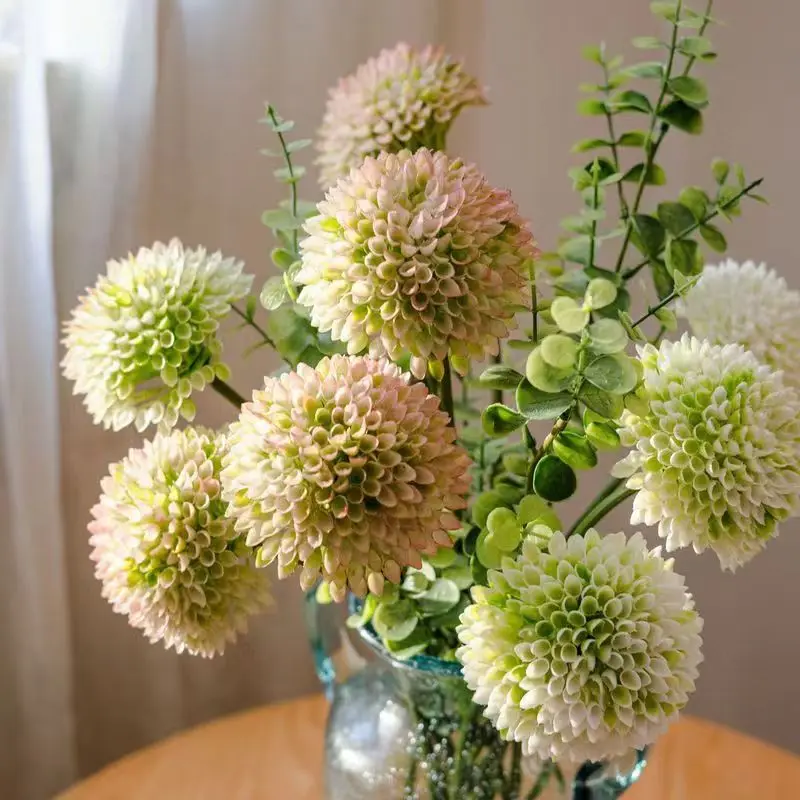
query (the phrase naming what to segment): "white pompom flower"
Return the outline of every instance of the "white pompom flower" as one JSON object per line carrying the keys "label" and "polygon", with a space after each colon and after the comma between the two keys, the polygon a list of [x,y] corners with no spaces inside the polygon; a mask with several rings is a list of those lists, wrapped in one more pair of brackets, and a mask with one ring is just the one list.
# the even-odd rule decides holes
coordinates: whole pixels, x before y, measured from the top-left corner
{"label": "white pompom flower", "polygon": [[226,443],[224,435],[192,428],[157,435],[110,468],[110,473],[102,482],[103,493],[92,511],[94,519],[89,526],[97,577],[103,582],[103,596],[152,642],[162,641],[166,647],[207,657],[223,652],[226,645],[246,630],[249,616],[264,609],[270,602],[266,575],[255,567],[253,553],[234,528],[234,521],[226,516],[226,503],[221,499],[219,473]]}
{"label": "white pompom flower", "polygon": [[467,165],[440,152],[422,149],[372,157],[331,188],[318,206],[319,214],[306,222],[307,237],[301,242],[302,266],[295,278],[303,286],[298,301],[309,308],[312,323],[322,332],[329,332],[334,340],[346,342],[349,354],[357,354],[367,348],[371,357],[387,356],[395,362],[410,352],[412,374],[421,379],[430,369],[440,378],[445,357],[463,375],[471,360],[498,353],[498,343],[515,326],[515,311],[530,304],[529,265],[536,252],[531,233],[508,192],[492,188],[474,165]]}
{"label": "white pompom flower", "polygon": [[320,578],[328,584],[333,598],[341,601],[348,586],[359,595],[382,592],[385,579],[399,584],[403,566],[421,567],[421,554],[434,554],[439,547],[453,545],[449,533],[461,526],[453,512],[466,506],[470,462],[436,396],[386,360],[338,355],[322,359],[314,368],[304,364],[278,378],[265,378],[265,385],[242,410],[239,420],[231,426],[231,446],[222,471],[223,493],[238,531],[246,532],[248,545],[258,548],[259,565],[277,560],[280,578],[300,567],[300,584],[307,590]]}
{"label": "white pompom flower", "polygon": [[344,78],[331,90],[317,144],[319,152],[320,182],[324,189],[362,163],[366,156],[376,156],[380,152],[396,152],[402,149],[414,150],[420,147],[441,149],[447,132],[460,111],[467,106],[485,104],[483,90],[475,79],[465,72],[462,64],[445,53],[442,48],[426,47],[420,51],[401,42],[392,49],[386,49],[360,66],[354,74]]}
{"label": "white pompom flower", "polygon": [[755,354],[757,358],[773,368],[784,372],[784,382],[800,389],[800,293],[789,289],[784,279],[763,263],[757,265],[751,261],[740,264],[732,260],[727,260],[720,264],[706,266],[698,282],[678,305],[678,313],[687,319],[694,334],[715,344],[737,343]]}
{"label": "white pompom flower", "polygon": [[778,523],[797,513],[800,490],[800,395],[784,383],[782,374],[763,364],[740,345],[716,345],[685,335],[678,341],[638,349],[645,372],[636,399],[622,417],[620,433],[623,444],[633,451],[612,470],[617,477],[628,477],[628,487],[636,490],[631,523],[657,525],[669,551],[691,545],[697,552],[714,549],[723,567],[732,570],[754,557],[777,532]]}
{"label": "white pompom flower", "polygon": [[218,377],[225,381],[230,372],[221,359],[222,346],[217,334],[220,322],[230,311],[231,304],[246,296],[253,278],[242,273],[243,263],[202,249],[187,249],[175,238],[167,245],[158,243],[120,261],[109,261],[107,271],[79,302],[65,328],[66,353],[62,363],[65,376],[75,382],[74,393],[84,395],[84,402],[95,423],[118,430],[133,423],[139,432],[153,424],[163,431],[173,427],[181,416],[191,422],[196,410],[190,395]]}
{"label": "white pompom flower", "polygon": [[701,660],[701,620],[682,579],[660,555],[660,547],[649,551],[641,533],[627,538],[623,533],[601,536],[593,530],[565,538],[559,531],[546,540],[525,539],[517,556],[503,558],[500,569],[488,571],[488,586],[472,589],[473,603],[464,610],[457,632],[462,645],[457,652],[476,703],[486,706],[485,713],[506,739],[521,742],[526,755],[574,762],[607,760],[652,743],[673,722],[693,691]]}

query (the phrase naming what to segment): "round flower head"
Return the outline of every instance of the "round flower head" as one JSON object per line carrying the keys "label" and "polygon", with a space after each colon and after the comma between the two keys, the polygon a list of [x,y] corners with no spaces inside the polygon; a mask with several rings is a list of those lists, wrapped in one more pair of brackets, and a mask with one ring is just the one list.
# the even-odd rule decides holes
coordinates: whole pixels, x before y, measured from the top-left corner
{"label": "round flower head", "polygon": [[462,64],[444,53],[441,48],[427,47],[420,52],[401,42],[392,50],[386,49],[359,67],[354,74],[343,79],[331,90],[317,144],[320,153],[317,162],[321,169],[320,184],[325,188],[361,164],[367,155],[375,156],[380,152],[396,152],[402,149],[416,150],[420,147],[441,148],[449,127],[464,106],[486,104],[482,89],[476,80],[464,72]]}
{"label": "round flower head", "polygon": [[261,610],[270,602],[265,574],[255,567],[253,554],[225,514],[226,504],[221,500],[219,474],[226,439],[209,431],[188,429],[159,434],[110,468],[110,473],[102,482],[103,495],[92,511],[94,519],[89,526],[97,577],[103,582],[103,594],[117,612],[128,615],[131,625],[142,630],[151,642],[162,640],[166,647],[208,657],[224,651],[225,645],[246,630],[248,616]]}
{"label": "round flower head", "polygon": [[645,374],[636,400],[622,417],[621,440],[634,450],[613,469],[617,477],[630,476],[627,487],[637,490],[631,523],[656,525],[669,551],[691,544],[698,553],[709,547],[716,552],[723,567],[732,569],[753,557],[776,532],[778,522],[796,513],[800,488],[800,396],[783,383],[782,374],[760,363],[755,356],[738,345],[717,346],[686,335],[676,342],[663,342],[658,349],[649,344],[639,350]]}
{"label": "round flower head", "polygon": [[229,370],[220,360],[222,346],[216,335],[220,320],[230,311],[230,304],[246,296],[253,278],[242,274],[242,263],[206,251],[185,249],[176,238],[168,245],[157,243],[122,261],[109,261],[107,271],[81,300],[65,327],[66,354],[62,363],[66,377],[75,381],[74,393],[85,395],[85,404],[95,423],[118,430],[132,423],[141,431],[151,424],[159,424],[163,431],[176,425],[179,415],[191,421],[196,411],[190,393],[219,377],[225,380]]}
{"label": "round flower head", "polygon": [[678,312],[688,320],[693,333],[716,344],[738,343],[753,353],[761,361],[776,369],[784,370],[784,382],[800,389],[800,293],[787,288],[786,281],[763,264],[756,265],[751,261],[741,264],[728,260],[717,266],[707,266],[697,283],[679,305]]}
{"label": "round flower head", "polygon": [[522,742],[525,755],[578,762],[606,760],[652,743],[677,716],[694,689],[701,657],[701,620],[680,576],[672,572],[672,562],[662,559],[659,548],[649,551],[640,533],[628,538],[622,532],[602,537],[591,529],[584,536],[574,535],[567,540],[560,532],[541,542],[527,537],[516,557],[504,557],[500,570],[489,570],[489,586],[472,588],[473,603],[464,610],[457,631],[462,644],[456,654],[464,666],[464,678],[488,716],[507,739]]}
{"label": "round flower head", "polygon": [[405,565],[421,566],[420,554],[431,554],[451,543],[448,532],[461,526],[451,511],[465,507],[464,496],[469,488],[469,457],[455,442],[455,430],[423,384],[409,384],[408,376],[387,361],[339,355],[322,359],[315,369],[302,363],[296,371],[265,380],[265,385],[242,410],[239,421],[231,425],[231,445],[222,474],[224,498],[230,502],[228,513],[237,518],[236,529],[247,532],[247,544],[259,547],[258,564],[265,564],[277,559],[281,578],[301,566],[301,585],[309,589],[321,575],[335,599],[343,599],[347,585],[360,596],[368,589],[380,595],[386,578],[397,584]]}
{"label": "round flower head", "polygon": [[535,254],[533,239],[508,192],[491,188],[475,166],[449,159],[445,154],[423,149],[371,157],[330,190],[318,206],[319,214],[305,222],[308,237],[302,241],[302,265],[296,280],[304,285],[298,300],[310,308],[312,324],[347,344],[349,353],[358,353],[368,346],[371,357],[387,356],[396,361],[410,351],[412,374],[421,379],[430,366],[438,374],[448,354],[456,371],[465,372],[469,359],[497,353],[499,339],[505,337],[514,324],[515,310],[529,302],[528,262]]}

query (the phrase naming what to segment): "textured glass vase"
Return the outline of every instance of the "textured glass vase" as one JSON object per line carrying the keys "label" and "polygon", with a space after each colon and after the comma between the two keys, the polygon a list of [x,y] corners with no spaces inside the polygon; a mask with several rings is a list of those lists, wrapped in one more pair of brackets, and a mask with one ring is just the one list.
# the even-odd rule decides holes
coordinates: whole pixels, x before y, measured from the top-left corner
{"label": "textured glass vase", "polygon": [[390,658],[369,628],[356,632],[346,629],[342,605],[318,606],[312,592],[307,599],[307,621],[316,667],[331,702],[325,738],[325,799],[330,800],[511,800],[614,800],[638,779],[645,765],[645,752],[636,752],[612,765],[587,762],[578,768],[537,762],[522,756],[520,744],[505,742],[471,699],[458,664],[420,655],[401,663]]}

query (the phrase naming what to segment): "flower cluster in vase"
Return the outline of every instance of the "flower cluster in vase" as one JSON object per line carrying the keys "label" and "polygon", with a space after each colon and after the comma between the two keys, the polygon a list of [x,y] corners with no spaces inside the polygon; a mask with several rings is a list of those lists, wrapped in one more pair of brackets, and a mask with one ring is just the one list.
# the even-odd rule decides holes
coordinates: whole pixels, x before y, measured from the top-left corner
{"label": "flower cluster in vase", "polygon": [[[800,493],[800,394],[795,371],[800,298],[764,265],[705,262],[727,246],[719,221],[734,219],[746,197],[762,201],[740,167],[715,159],[706,187],[688,185],[668,201],[648,205],[645,190],[667,182],[658,160],[665,137],[701,134],[709,94],[695,67],[714,60],[709,10],[694,12],[679,1],[651,4],[667,35],[633,40],[656,58],[627,66],[598,46],[584,50],[598,74],[578,109],[604,123],[608,133],[573,147],[583,165],[569,170],[581,211],[565,220],[557,250],[543,253],[508,191],[494,187],[476,166],[451,155],[445,143],[450,127],[465,107],[487,105],[482,85],[441,49],[398,46],[369,61],[331,90],[317,145],[323,199],[313,205],[297,198],[303,171],[295,156],[312,142],[288,137],[293,126],[268,105],[264,121],[274,135],[288,199],[262,217],[277,239],[271,257],[280,274],[266,280],[258,302],[240,262],[172,241],[111,262],[66,323],[64,371],[96,422],[115,431],[130,425],[153,436],[110,467],[90,524],[92,554],[105,597],[152,641],[205,657],[221,652],[270,601],[266,566],[330,601],[361,598],[350,625],[368,628],[395,660],[427,655],[460,662],[475,701],[504,736],[537,757],[600,761],[649,744],[675,719],[694,689],[701,659],[701,620],[683,580],[663,551],[711,549],[731,571],[756,555],[798,509]],[[285,362],[246,400],[234,389],[221,353],[220,324],[234,315]],[[610,484],[568,525],[558,505],[577,491],[579,473],[597,467],[600,451],[620,451]],[[211,386],[234,404],[238,418],[222,431],[193,427],[196,392]],[[641,532],[603,533],[596,528],[612,508],[633,497],[632,525],[656,527],[663,546],[650,550]],[[676,335],[678,315],[686,318],[692,334]]]}

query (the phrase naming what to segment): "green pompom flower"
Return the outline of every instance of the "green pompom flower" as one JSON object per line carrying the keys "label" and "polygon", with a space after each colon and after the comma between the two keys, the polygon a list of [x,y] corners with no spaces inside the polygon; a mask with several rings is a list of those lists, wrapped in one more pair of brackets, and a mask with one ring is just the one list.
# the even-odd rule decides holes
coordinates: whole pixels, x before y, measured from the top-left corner
{"label": "green pompom flower", "polygon": [[94,519],[89,526],[97,577],[103,582],[103,594],[118,613],[127,614],[131,625],[142,630],[151,642],[162,640],[167,648],[208,657],[224,651],[225,646],[246,630],[248,617],[270,604],[266,575],[255,567],[253,554],[226,514],[226,503],[221,499],[219,475],[226,437],[203,430],[188,429],[159,435],[110,467],[110,473],[102,482],[103,493],[92,511]]}
{"label": "green pompom flower", "polygon": [[107,271],[81,301],[66,324],[64,342],[67,351],[62,363],[65,376],[75,382],[74,392],[85,396],[84,402],[95,423],[118,430],[133,423],[138,431],[157,424],[162,431],[173,427],[181,416],[191,422],[196,410],[190,395],[216,378],[227,379],[230,370],[221,362],[221,344],[217,336],[220,321],[228,314],[232,303],[246,296],[253,278],[242,274],[243,264],[218,253],[209,255],[204,249],[188,250],[175,238],[168,246],[158,242],[151,249],[143,248],[123,261],[109,261]]}
{"label": "green pompom flower", "polygon": [[662,559],[659,548],[649,551],[640,533],[628,538],[622,533],[602,536],[591,530],[566,539],[562,533],[524,539],[518,555],[503,558],[499,568],[488,572],[489,586],[472,588],[473,603],[464,610],[457,631],[462,645],[457,652],[476,703],[486,706],[485,713],[507,740],[521,742],[526,755],[577,762],[606,760],[652,743],[677,716],[694,689],[701,657],[701,620],[680,576],[672,572],[672,562]]}
{"label": "green pompom flower", "polygon": [[649,344],[639,350],[644,370],[643,382],[622,418],[621,442],[634,450],[612,470],[617,477],[628,477],[627,487],[637,490],[631,520],[633,524],[657,525],[669,551],[691,544],[697,553],[711,547],[716,553],[723,567],[732,570],[755,556],[777,532],[777,523],[797,513],[800,496],[800,396],[784,384],[782,374],[758,362],[755,356],[738,345],[717,346],[686,335],[677,342],[662,342],[658,350]]}

